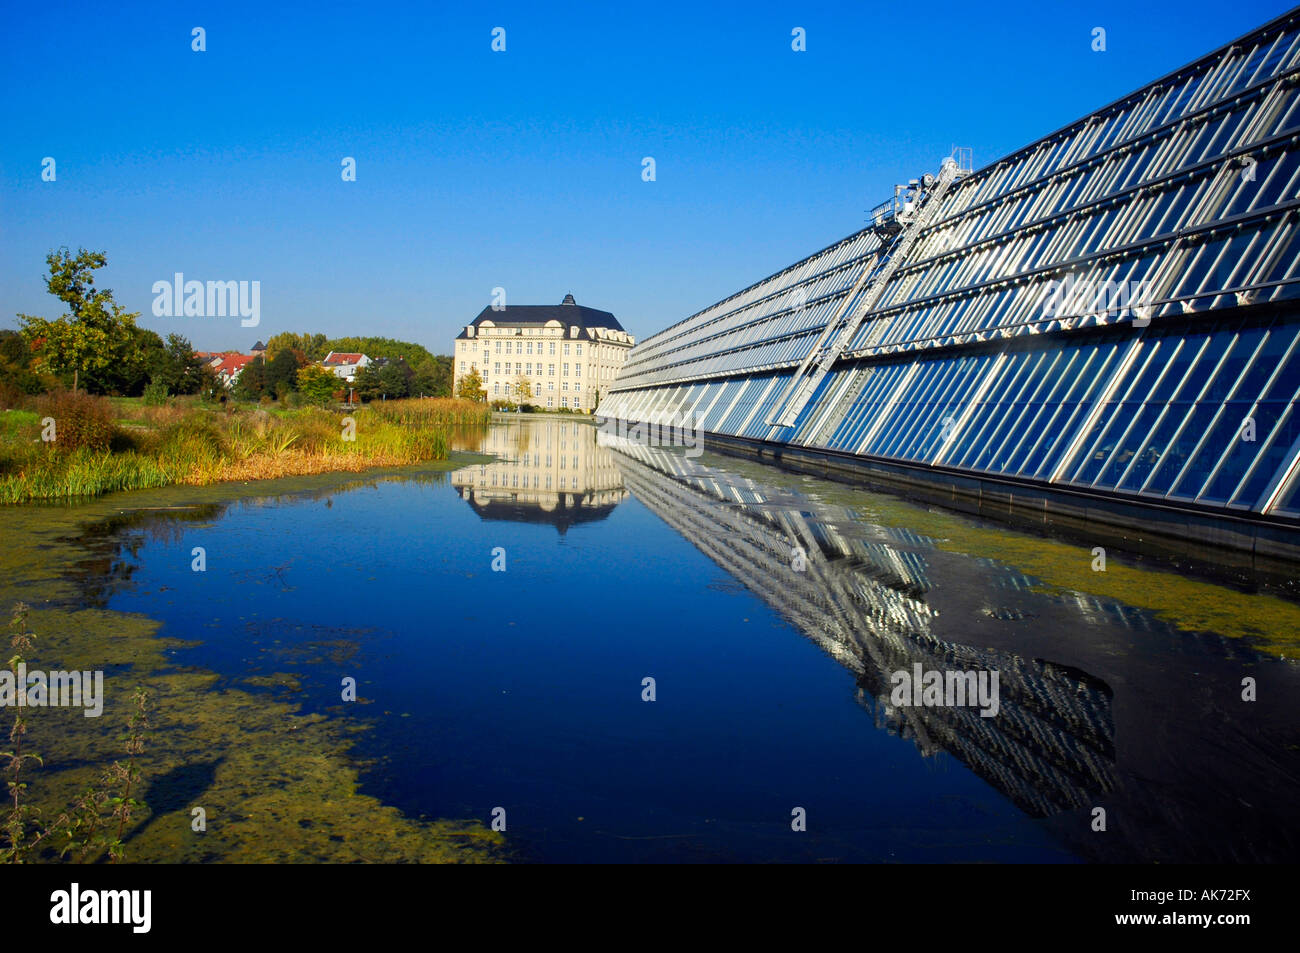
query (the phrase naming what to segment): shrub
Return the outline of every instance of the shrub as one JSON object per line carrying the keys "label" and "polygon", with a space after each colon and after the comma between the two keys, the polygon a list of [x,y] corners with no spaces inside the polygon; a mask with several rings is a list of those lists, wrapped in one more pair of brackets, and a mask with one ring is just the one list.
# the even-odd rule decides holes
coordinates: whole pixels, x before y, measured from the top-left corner
{"label": "shrub", "polygon": [[111,402],[106,398],[78,392],[59,392],[46,395],[37,400],[37,410],[42,418],[48,417],[53,418],[55,427],[55,446],[61,450],[73,450],[84,448],[94,450],[105,450],[109,448],[114,434],[114,412]]}
{"label": "shrub", "polygon": [[220,466],[225,452],[224,443],[221,435],[206,419],[189,417],[165,429],[158,452],[160,464],[182,477],[187,476],[197,470],[207,470]]}
{"label": "shrub", "polygon": [[160,406],[165,404],[168,394],[166,385],[160,381],[152,381],[144,387],[143,394],[142,393],[143,403],[147,406]]}

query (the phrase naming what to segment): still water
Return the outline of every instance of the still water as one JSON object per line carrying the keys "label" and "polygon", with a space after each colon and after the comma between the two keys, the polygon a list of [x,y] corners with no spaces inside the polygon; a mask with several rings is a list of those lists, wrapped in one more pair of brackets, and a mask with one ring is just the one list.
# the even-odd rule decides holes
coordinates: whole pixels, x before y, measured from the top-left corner
{"label": "still water", "polygon": [[[543,418],[500,422],[462,442],[495,458],[446,474],[377,478],[343,490],[235,503],[158,533],[143,520],[117,531],[119,554],[130,566],[106,587],[108,606],[161,619],[161,634],[199,641],[176,658],[234,681],[274,674],[304,709],[371,725],[359,750],[365,791],[413,816],[489,819],[504,807],[510,853],[519,861],[1295,861],[1300,855],[1293,791],[1300,776],[1300,668],[1286,656],[1300,615],[1290,596],[1251,579],[1218,580],[1112,556],[1107,573],[1094,572],[1087,542],[1039,538],[846,486],[732,458],[618,444],[584,421]],[[892,673],[921,669],[998,672],[998,710],[989,718],[974,706],[892,705]],[[356,678],[360,702],[340,704],[342,678]],[[206,548],[207,572],[191,572],[192,547]],[[1256,679],[1258,701],[1241,700],[1244,677]]]}

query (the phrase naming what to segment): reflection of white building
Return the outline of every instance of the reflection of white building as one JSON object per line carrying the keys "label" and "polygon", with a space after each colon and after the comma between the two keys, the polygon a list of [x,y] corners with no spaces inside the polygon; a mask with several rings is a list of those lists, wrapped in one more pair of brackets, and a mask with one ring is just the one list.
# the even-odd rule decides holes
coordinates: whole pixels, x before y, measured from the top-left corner
{"label": "reflection of white building", "polygon": [[596,428],[587,422],[551,418],[524,419],[492,426],[481,450],[497,457],[496,462],[458,469],[450,475],[461,496],[484,518],[554,523],[562,532],[575,523],[602,519],[629,494],[610,451],[596,444]]}
{"label": "reflection of white building", "polygon": [[357,370],[372,363],[366,355],[358,353],[335,352],[331,351],[321,363],[323,367],[329,369],[337,376],[350,383],[354,382]]}
{"label": "reflection of white building", "polygon": [[454,392],[459,393],[460,379],[472,370],[478,372],[489,400],[513,400],[520,380],[527,380],[531,394],[526,402],[540,408],[559,409],[563,407],[590,413],[613,383],[634,342],[612,313],[577,305],[572,295],[566,295],[561,305],[508,305],[497,310],[487,307],[455,338]]}

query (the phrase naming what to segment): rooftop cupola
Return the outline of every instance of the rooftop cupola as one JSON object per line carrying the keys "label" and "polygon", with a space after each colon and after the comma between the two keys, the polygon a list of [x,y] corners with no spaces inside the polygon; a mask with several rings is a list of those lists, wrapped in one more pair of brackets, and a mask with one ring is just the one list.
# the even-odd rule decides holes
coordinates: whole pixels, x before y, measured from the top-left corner
{"label": "rooftop cupola", "polygon": [[569,294],[566,294],[562,302],[562,305],[576,305],[576,301],[570,292]]}

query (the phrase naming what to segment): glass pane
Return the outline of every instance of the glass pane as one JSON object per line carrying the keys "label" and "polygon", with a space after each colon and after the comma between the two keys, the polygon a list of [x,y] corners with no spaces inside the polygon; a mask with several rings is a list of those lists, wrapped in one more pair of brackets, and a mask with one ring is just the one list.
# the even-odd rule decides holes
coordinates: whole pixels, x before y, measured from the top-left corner
{"label": "glass pane", "polygon": [[[1291,448],[1300,436],[1300,416],[1290,407],[1291,412],[1287,413],[1280,426],[1276,427],[1246,483],[1237,494],[1232,503],[1255,509],[1261,495],[1267,488],[1280,466],[1284,463]],[[1275,407],[1280,414],[1287,406],[1279,403],[1265,406]]]}
{"label": "glass pane", "polygon": [[1198,404],[1194,412],[1186,419],[1186,424],[1160,455],[1160,463],[1150,485],[1143,492],[1164,495],[1185,466],[1219,409],[1216,405]]}
{"label": "glass pane", "polygon": [[[1149,454],[1145,457],[1146,463],[1145,467],[1140,466],[1142,458],[1139,457],[1149,432],[1163,409],[1157,405],[1132,403],[1123,405],[1126,419],[1132,419],[1132,425],[1121,439],[1105,468],[1095,482],[1100,487],[1113,487],[1130,467],[1149,473],[1154,466],[1155,457]],[[1139,484],[1144,477],[1138,476]]]}
{"label": "glass pane", "polygon": [[[1171,495],[1192,498],[1196,498],[1230,443],[1241,443],[1239,436],[1242,430],[1243,421],[1251,409],[1251,404],[1243,402],[1229,402],[1220,408],[1220,412],[1204,442],[1174,487]],[[1233,487],[1245,472],[1246,457],[1253,458],[1257,445],[1248,445],[1249,449],[1247,453],[1235,455],[1238,460],[1237,476],[1233,483]]]}

